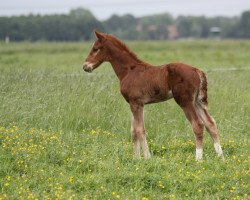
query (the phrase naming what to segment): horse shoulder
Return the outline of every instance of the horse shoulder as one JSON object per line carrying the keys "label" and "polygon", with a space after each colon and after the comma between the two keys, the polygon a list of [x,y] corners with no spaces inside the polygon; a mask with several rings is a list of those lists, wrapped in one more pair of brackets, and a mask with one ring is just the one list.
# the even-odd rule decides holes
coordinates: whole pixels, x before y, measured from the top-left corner
{"label": "horse shoulder", "polygon": [[120,85],[120,91],[122,95],[128,103],[131,99],[140,99],[142,91],[143,91],[145,86],[148,81],[148,78],[147,73],[149,69],[148,67],[143,67],[137,67],[133,69],[121,80]]}

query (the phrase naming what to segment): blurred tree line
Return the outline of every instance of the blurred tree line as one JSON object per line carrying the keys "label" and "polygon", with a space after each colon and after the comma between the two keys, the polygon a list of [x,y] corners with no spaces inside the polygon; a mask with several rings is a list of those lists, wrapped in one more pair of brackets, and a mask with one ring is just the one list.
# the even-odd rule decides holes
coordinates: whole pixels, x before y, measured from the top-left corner
{"label": "blurred tree line", "polygon": [[132,15],[128,14],[123,16],[113,15],[108,19],[104,21],[97,20],[93,14],[88,10],[80,8],[72,10],[68,15],[47,15],[43,16],[39,15],[20,16],[10,17],[0,17],[0,40],[4,40],[7,38],[17,41],[27,40],[32,41],[42,40],[49,41],[67,41],[90,40],[94,29],[114,34],[124,39],[137,40],[160,40],[167,39],[190,38],[206,38],[210,37],[231,38],[250,38],[250,11],[245,11],[238,17],[212,17],[208,18],[203,16],[198,17],[192,16],[181,16],[174,18],[169,14],[163,14],[136,18]]}

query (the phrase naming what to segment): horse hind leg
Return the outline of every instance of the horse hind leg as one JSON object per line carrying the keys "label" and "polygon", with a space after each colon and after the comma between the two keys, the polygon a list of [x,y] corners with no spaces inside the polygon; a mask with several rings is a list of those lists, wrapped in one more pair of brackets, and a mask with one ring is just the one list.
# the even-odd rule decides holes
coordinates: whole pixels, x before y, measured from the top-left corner
{"label": "horse hind leg", "polygon": [[218,156],[223,158],[224,160],[223,153],[220,143],[218,131],[216,123],[212,116],[208,113],[206,105],[203,105],[202,102],[196,102],[196,107],[197,113],[199,117],[203,122],[213,141],[215,150]]}
{"label": "horse hind leg", "polygon": [[195,108],[194,96],[193,91],[189,91],[191,93],[186,94],[187,88],[190,85],[186,84],[181,84],[176,86],[172,88],[173,96],[176,102],[182,109],[185,114],[186,118],[188,119],[192,126],[192,129],[195,135],[196,143],[196,159],[197,161],[201,161],[203,156],[203,147],[202,149],[203,137],[204,125],[202,121],[199,117]]}
{"label": "horse hind leg", "polygon": [[203,140],[203,135],[204,127],[203,123],[199,117],[195,109],[195,107],[193,104],[193,102],[190,102],[187,106],[183,107],[182,108],[187,118],[190,122],[192,126],[192,128],[196,138],[196,159],[197,161],[201,161],[203,156],[203,150],[202,146]]}
{"label": "horse hind leg", "polygon": [[207,80],[206,75],[202,72],[200,70],[199,74],[200,78],[200,86],[197,92],[197,95],[195,99],[195,105],[196,111],[199,117],[203,122],[213,141],[215,150],[219,157],[222,157],[224,160],[222,149],[220,143],[218,131],[215,120],[213,118],[208,112],[207,109],[208,102],[207,101]]}

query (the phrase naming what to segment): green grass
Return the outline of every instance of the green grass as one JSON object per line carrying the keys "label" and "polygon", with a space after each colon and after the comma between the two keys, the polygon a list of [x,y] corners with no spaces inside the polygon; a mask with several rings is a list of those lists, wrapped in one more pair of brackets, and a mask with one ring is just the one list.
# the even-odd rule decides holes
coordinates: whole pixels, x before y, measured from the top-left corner
{"label": "green grass", "polygon": [[[243,70],[250,67],[250,41],[209,41],[149,42],[133,42],[127,43],[142,59],[155,64],[160,64],[176,61],[181,61],[198,67],[207,72],[209,81],[209,110],[216,120],[220,132],[222,145],[225,156],[225,163],[216,157],[210,137],[206,132],[204,142],[204,162],[196,163],[194,154],[195,150],[193,133],[181,110],[173,100],[162,103],[145,106],[145,123],[150,149],[153,155],[152,159],[146,161],[142,159],[138,161],[133,159],[133,151],[130,136],[130,122],[131,116],[128,105],[119,93],[119,82],[109,64],[105,64],[91,74],[83,73],[82,64],[91,46],[91,43],[20,43],[0,44],[0,199],[146,199],[249,199],[249,181],[250,85],[250,70]],[[226,70],[230,68],[239,69],[234,71]],[[218,68],[225,71],[217,71]]]}

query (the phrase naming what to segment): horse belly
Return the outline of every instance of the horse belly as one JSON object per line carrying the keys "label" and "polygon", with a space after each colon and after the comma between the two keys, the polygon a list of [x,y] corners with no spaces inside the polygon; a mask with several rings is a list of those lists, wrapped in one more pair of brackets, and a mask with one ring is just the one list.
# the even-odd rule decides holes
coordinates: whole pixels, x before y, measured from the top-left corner
{"label": "horse belly", "polygon": [[156,103],[158,102],[165,101],[171,98],[172,98],[172,91],[168,90],[171,88],[169,88],[166,75],[162,69],[157,68],[153,69],[144,71],[145,72],[138,74],[140,75],[132,76],[132,75],[127,77],[122,83],[121,87],[121,91],[127,102],[129,102],[131,98],[132,99],[138,101],[139,101],[144,104]]}
{"label": "horse belly", "polygon": [[165,101],[172,98],[173,97],[172,92],[170,89],[169,91],[167,87],[166,87],[159,89],[157,88],[152,90],[147,93],[147,96],[146,94],[143,102],[146,104],[155,103]]}

